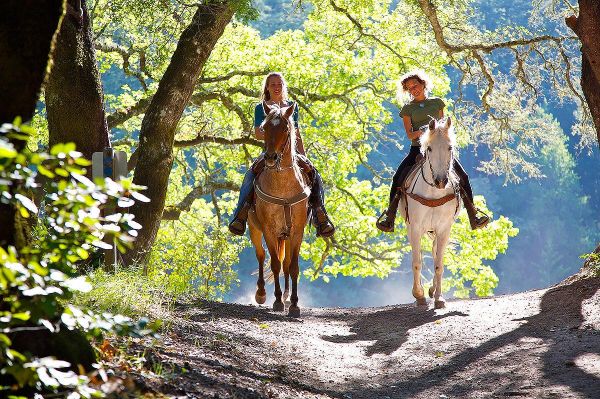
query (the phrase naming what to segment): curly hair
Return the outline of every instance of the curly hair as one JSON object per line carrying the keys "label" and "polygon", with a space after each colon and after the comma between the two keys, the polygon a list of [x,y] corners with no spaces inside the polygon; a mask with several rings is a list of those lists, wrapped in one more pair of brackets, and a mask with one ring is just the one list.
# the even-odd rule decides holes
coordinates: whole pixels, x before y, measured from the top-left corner
{"label": "curly hair", "polygon": [[262,92],[260,98],[261,101],[266,101],[270,100],[270,94],[267,89],[269,79],[275,76],[279,77],[282,81],[282,99],[287,102],[288,98],[287,83],[282,73],[280,72],[270,72],[264,79],[262,87],[263,87]]}
{"label": "curly hair", "polygon": [[410,94],[407,89],[406,84],[410,79],[415,79],[425,86],[425,92],[427,93],[431,92],[433,86],[430,78],[425,71],[420,69],[416,70],[410,71],[400,77],[401,88],[402,94]]}

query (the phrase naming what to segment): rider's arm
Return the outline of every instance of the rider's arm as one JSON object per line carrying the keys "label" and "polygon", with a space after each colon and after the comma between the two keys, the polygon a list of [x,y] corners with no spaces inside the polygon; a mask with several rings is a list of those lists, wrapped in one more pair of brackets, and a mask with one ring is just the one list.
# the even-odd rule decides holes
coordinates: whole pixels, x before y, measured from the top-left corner
{"label": "rider's arm", "polygon": [[260,140],[264,140],[264,131],[262,128],[262,124],[265,119],[265,114],[262,103],[256,105],[254,115],[254,134],[256,138]]}
{"label": "rider's arm", "polygon": [[299,128],[296,128],[296,138],[297,136],[296,143],[296,150],[299,154],[304,155],[305,155],[305,149],[303,144],[303,140]]}
{"label": "rider's arm", "polygon": [[404,115],[403,118],[404,127],[408,138],[412,140],[418,139],[421,135],[423,133],[419,130],[413,131],[412,123],[411,121],[411,117],[408,115]]}

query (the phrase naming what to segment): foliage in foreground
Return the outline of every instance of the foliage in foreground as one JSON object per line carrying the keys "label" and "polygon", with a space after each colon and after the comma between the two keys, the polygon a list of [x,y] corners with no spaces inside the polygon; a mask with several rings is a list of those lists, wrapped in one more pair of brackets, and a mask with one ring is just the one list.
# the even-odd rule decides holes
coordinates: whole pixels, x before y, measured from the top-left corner
{"label": "foliage in foreground", "polygon": [[[2,191],[2,203],[16,210],[17,246],[0,247],[0,289],[2,293],[0,308],[0,372],[4,387],[0,387],[3,396],[15,389],[27,388],[36,392],[52,392],[69,398],[100,396],[101,392],[89,385],[88,375],[75,373],[76,365],[52,356],[39,357],[29,352],[31,342],[18,352],[12,344],[22,334],[42,333],[44,339],[62,334],[64,329],[84,332],[87,339],[109,332],[143,334],[143,321],[136,325],[130,318],[84,311],[67,304],[75,292],[89,291],[91,287],[85,276],[79,276],[77,265],[86,261],[97,248],[107,248],[111,242],[123,251],[134,238],[139,227],[131,215],[119,213],[103,217],[102,211],[110,202],[125,207],[132,203],[132,198],[146,200],[129,182],[120,185],[108,180],[96,184],[86,178],[84,167],[90,166],[72,144],[57,145],[48,153],[31,153],[26,149],[19,151],[14,147],[25,142],[33,130],[17,121],[13,124],[4,124],[0,129],[0,187]],[[32,199],[34,192],[44,194],[40,211]],[[40,217],[32,239],[27,230],[39,213]],[[55,349],[65,355],[66,347]]]}

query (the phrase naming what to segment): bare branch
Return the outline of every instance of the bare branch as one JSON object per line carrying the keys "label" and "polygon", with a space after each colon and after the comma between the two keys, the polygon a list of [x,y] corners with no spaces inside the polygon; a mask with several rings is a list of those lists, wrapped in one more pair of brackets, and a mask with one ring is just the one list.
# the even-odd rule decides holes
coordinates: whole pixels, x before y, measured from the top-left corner
{"label": "bare branch", "polygon": [[200,186],[194,188],[176,205],[166,206],[163,212],[162,220],[177,220],[182,212],[189,211],[194,201],[206,195],[210,195],[218,190],[224,190],[239,191],[240,187],[238,184],[226,181],[221,181],[217,182],[208,182]]}
{"label": "bare branch", "polygon": [[262,76],[266,75],[270,71],[265,69],[260,71],[232,71],[226,75],[213,77],[201,77],[198,81],[199,84],[208,83],[220,82],[223,81],[228,80],[235,76],[247,76],[251,77]]}
{"label": "bare branch", "polygon": [[143,114],[147,109],[153,97],[149,96],[141,99],[135,104],[131,107],[116,111],[108,116],[107,115],[107,120],[108,128],[111,129],[122,124],[131,118],[135,116]]}
{"label": "bare branch", "polygon": [[[133,76],[138,80],[144,91],[148,90],[144,74],[149,77],[151,76],[145,67],[145,56],[144,49],[134,49],[133,47],[127,48],[115,44],[101,43],[102,42],[94,44],[97,50],[108,53],[116,53],[120,55],[123,61],[123,70],[126,75]],[[130,57],[137,53],[139,56],[139,61],[140,71],[134,71],[130,69]]]}

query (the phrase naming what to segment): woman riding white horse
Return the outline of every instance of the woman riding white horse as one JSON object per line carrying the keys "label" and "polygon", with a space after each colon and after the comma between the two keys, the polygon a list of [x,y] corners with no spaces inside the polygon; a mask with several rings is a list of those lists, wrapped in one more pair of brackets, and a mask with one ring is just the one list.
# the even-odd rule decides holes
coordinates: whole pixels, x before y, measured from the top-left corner
{"label": "woman riding white horse", "polygon": [[441,281],[443,272],[443,256],[450,237],[451,227],[460,209],[459,179],[454,170],[454,150],[455,140],[450,117],[439,121],[432,120],[420,138],[420,150],[423,160],[418,168],[409,177],[400,189],[405,195],[400,196],[401,214],[406,222],[408,238],[412,249],[412,260],[413,282],[412,294],[416,299],[418,305],[427,305],[421,281],[422,260],[421,255],[421,238],[426,233],[433,234],[433,244],[432,251],[434,262],[434,274],[433,285],[429,291],[429,296],[435,298],[435,308],[442,308],[446,305],[442,295]]}

